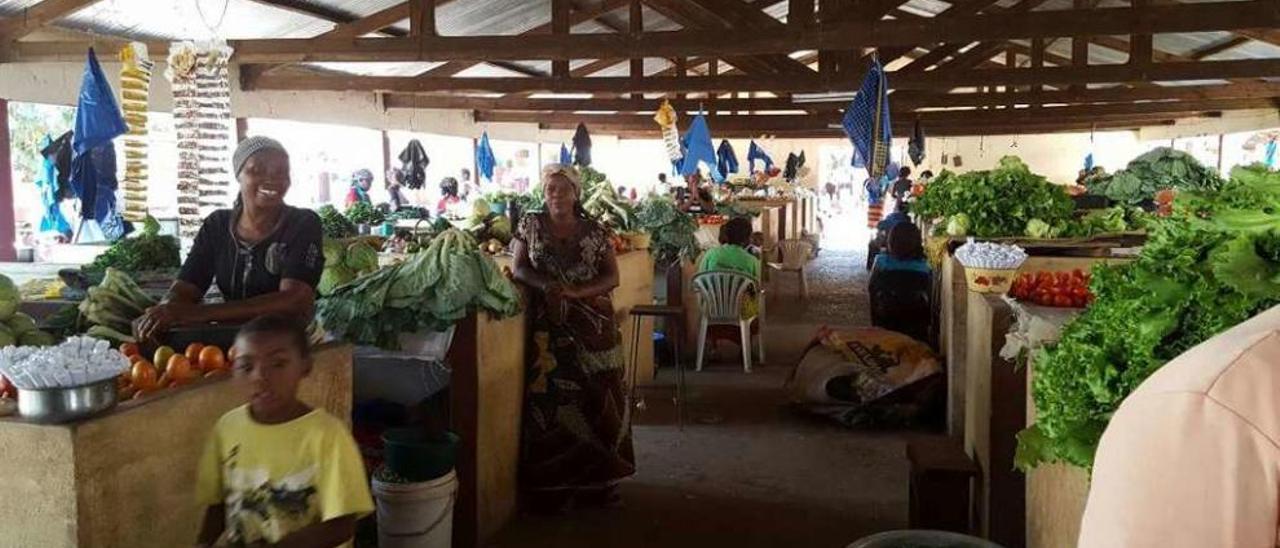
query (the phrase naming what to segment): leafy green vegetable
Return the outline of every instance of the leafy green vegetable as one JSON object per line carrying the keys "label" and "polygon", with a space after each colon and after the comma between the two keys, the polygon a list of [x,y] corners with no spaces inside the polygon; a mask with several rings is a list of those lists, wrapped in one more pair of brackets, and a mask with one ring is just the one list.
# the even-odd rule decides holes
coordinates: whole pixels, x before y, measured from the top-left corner
{"label": "leafy green vegetable", "polygon": [[385,221],[385,215],[374,206],[367,202],[357,202],[349,207],[345,212],[345,216],[350,222],[358,225],[361,224],[375,225],[380,224]]}
{"label": "leafy green vegetable", "polygon": [[1234,221],[1240,215],[1272,214],[1272,199],[1280,194],[1280,174],[1255,167],[1236,171],[1220,191],[1197,191],[1178,194],[1172,217],[1152,222],[1151,237],[1135,262],[1121,266],[1095,266],[1091,289],[1096,297],[1094,303],[1066,327],[1059,342],[1041,349],[1036,356],[1032,392],[1037,408],[1037,423],[1020,435],[1017,461],[1024,470],[1043,462],[1060,461],[1086,468],[1091,467],[1097,444],[1113,412],[1133,390],[1162,365],[1192,347],[1280,302],[1280,231],[1265,223],[1243,225]]}
{"label": "leafy green vegetable", "polygon": [[667,266],[684,259],[691,259],[696,256],[698,249],[696,238],[697,224],[692,216],[680,210],[670,198],[655,195],[647,198],[636,208],[637,226],[651,234],[651,249],[657,263],[662,266]]}
{"label": "leafy green vegetable", "polygon": [[984,238],[1022,236],[1031,220],[1036,219],[1051,225],[1071,220],[1074,203],[1063,188],[1030,171],[1018,158],[1010,156],[1002,159],[996,169],[988,171],[977,171],[960,174],[945,171],[930,183],[912,208],[912,212],[928,219],[949,219],[958,214],[965,214],[971,223],[965,233]]}
{"label": "leafy green vegetable", "polygon": [[1104,196],[1116,202],[1134,204],[1153,198],[1158,191],[1166,189],[1207,190],[1212,191],[1221,188],[1223,182],[1217,173],[1201,164],[1189,154],[1166,147],[1160,147],[1140,156],[1130,162],[1127,167],[1108,177],[1104,175],[1086,180],[1090,193]]}
{"label": "leafy green vegetable", "polygon": [[21,302],[21,295],[18,287],[10,278],[0,273],[0,322],[9,320],[16,313]]}
{"label": "leafy green vegetable", "polygon": [[399,334],[428,330],[443,331],[478,308],[500,317],[511,317],[520,311],[519,295],[513,283],[503,275],[492,259],[479,251],[477,242],[466,232],[451,229],[437,236],[424,250],[411,254],[404,262],[377,270],[334,288],[329,296],[320,299],[317,304],[317,316],[326,330],[345,340],[358,344],[373,345],[392,350],[399,349]]}
{"label": "leafy green vegetable", "polygon": [[962,237],[968,235],[972,223],[969,216],[964,213],[957,213],[949,217],[945,229],[947,235],[955,237]]}
{"label": "leafy green vegetable", "polygon": [[160,224],[149,215],[144,222],[142,231],[123,238],[113,244],[90,264],[82,269],[92,278],[100,277],[109,268],[116,268],[131,274],[154,270],[176,269],[180,266],[179,243],[176,237],[159,234]]}
{"label": "leafy green vegetable", "polygon": [[323,205],[316,211],[321,220],[323,233],[326,238],[340,239],[355,236],[357,232],[355,225],[332,205]]}

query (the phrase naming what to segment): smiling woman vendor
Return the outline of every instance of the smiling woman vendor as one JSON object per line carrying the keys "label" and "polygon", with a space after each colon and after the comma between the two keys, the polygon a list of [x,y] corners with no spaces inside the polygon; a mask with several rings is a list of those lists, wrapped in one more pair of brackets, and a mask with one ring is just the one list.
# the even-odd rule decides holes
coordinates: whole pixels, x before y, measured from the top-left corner
{"label": "smiling woman vendor", "polygon": [[[215,211],[206,218],[180,271],[164,302],[148,309],[135,324],[135,332],[140,338],[149,339],[173,327],[212,322],[242,322],[268,314],[294,315],[301,320],[309,320],[313,309],[315,290],[324,266],[321,221],[315,212],[286,205],[283,201],[291,183],[288,153],[280,143],[270,138],[258,136],[241,141],[233,156],[233,168],[240,186],[240,192],[234,208]],[[206,292],[215,280],[225,302],[201,303]]]}

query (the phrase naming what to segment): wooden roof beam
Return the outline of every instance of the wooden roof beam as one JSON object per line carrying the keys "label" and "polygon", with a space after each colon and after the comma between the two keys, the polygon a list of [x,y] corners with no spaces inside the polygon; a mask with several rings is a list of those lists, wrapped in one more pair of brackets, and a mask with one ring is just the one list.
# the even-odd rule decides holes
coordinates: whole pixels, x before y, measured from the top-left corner
{"label": "wooden roof beam", "polygon": [[1235,37],[1210,45],[1192,52],[1187,56],[1194,60],[1201,60],[1236,48],[1250,42],[1249,38],[1241,36],[1235,36]]}
{"label": "wooden roof beam", "polygon": [[[230,41],[239,63],[378,61],[416,61],[569,59],[584,57],[656,57],[785,54],[800,50],[826,50],[870,47],[914,46],[919,43],[992,41],[1070,35],[1146,34],[1238,30],[1280,25],[1280,8],[1273,3],[1253,2],[1216,2],[1142,8],[1108,8],[1018,13],[982,14],[944,20],[852,22],[795,33],[790,31],[742,36],[728,41],[721,34],[702,31],[645,32],[637,36],[614,34],[578,34],[567,37],[545,35],[517,36],[453,36],[433,38],[423,43],[402,38],[350,39],[282,39]],[[11,61],[56,60],[82,57],[84,43],[46,42],[16,42]],[[160,45],[157,56],[168,50]]]}
{"label": "wooden roof beam", "polygon": [[[803,92],[850,91],[858,82],[829,80],[818,75],[781,78],[773,76],[650,77],[635,81],[628,77],[564,78],[483,78],[339,76],[281,72],[274,74],[247,74],[242,83],[246,89],[372,91],[424,93],[447,91],[584,93],[719,92],[748,91]],[[1008,85],[1045,85],[1146,82],[1270,77],[1280,73],[1280,59],[1249,59],[1251,60],[1156,63],[1149,66],[1105,65],[1060,67],[988,69],[932,71],[908,74],[890,73],[889,82],[896,89],[948,89],[960,87]]]}
{"label": "wooden roof beam", "polygon": [[[389,27],[410,17],[410,7],[407,1],[384,9],[351,22],[340,25],[320,36],[324,38],[353,38],[376,32],[387,32]],[[437,7],[445,4],[451,0],[437,0]]]}
{"label": "wooden roof beam", "polygon": [[[363,18],[351,14],[345,11],[324,6],[316,3],[299,0],[249,0],[252,2],[281,10],[303,15],[333,23],[337,25],[331,32],[335,31],[340,27],[361,21]],[[399,37],[408,36],[402,29],[389,28],[389,24],[361,34],[377,33],[384,36]],[[405,18],[401,18],[391,22],[396,22]]]}
{"label": "wooden roof beam", "polygon": [[34,5],[24,9],[17,15],[0,20],[0,43],[19,39],[50,23],[96,3],[101,0],[44,0]]}

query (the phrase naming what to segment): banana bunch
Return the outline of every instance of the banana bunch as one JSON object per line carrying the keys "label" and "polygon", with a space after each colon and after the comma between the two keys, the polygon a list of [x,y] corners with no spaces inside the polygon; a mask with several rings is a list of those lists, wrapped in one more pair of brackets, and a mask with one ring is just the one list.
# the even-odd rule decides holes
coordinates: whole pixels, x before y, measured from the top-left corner
{"label": "banana bunch", "polygon": [[83,317],[92,325],[86,333],[90,336],[120,342],[132,342],[132,322],[143,314],[146,309],[156,304],[155,300],[145,294],[137,284],[123,272],[114,268],[108,268],[101,283],[89,289],[87,298],[79,304],[79,310]]}
{"label": "banana bunch", "polygon": [[146,44],[132,41],[121,50],[119,56],[122,63],[121,74],[121,106],[128,129],[124,140],[126,165],[123,183],[123,218],[138,223],[147,217],[148,144],[147,139],[148,105],[151,74],[154,64],[149,58]]}

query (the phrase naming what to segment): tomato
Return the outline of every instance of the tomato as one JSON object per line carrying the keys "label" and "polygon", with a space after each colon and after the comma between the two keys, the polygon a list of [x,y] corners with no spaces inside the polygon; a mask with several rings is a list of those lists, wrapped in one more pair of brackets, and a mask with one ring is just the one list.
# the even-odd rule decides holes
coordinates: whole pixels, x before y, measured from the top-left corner
{"label": "tomato", "polygon": [[140,354],[139,346],[135,343],[125,342],[120,345],[119,350],[125,357],[132,357]]}
{"label": "tomato", "polygon": [[1072,307],[1072,301],[1070,297],[1063,295],[1058,295],[1054,297],[1053,305],[1057,307]]}
{"label": "tomato", "polygon": [[193,364],[199,362],[199,357],[200,353],[204,347],[204,345],[200,343],[191,343],[185,350],[184,354],[188,361]]}
{"label": "tomato", "polygon": [[198,358],[198,365],[200,370],[205,372],[223,369],[227,368],[226,358],[221,349],[215,346],[206,346],[200,352]]}
{"label": "tomato", "polygon": [[176,351],[171,347],[166,345],[158,347],[154,354],[152,362],[161,370],[159,371],[163,373],[171,357],[176,355]]}
{"label": "tomato", "polygon": [[1084,279],[1085,274],[1082,270],[1077,268],[1072,271],[1072,277],[1076,279]]}
{"label": "tomato", "polygon": [[153,389],[157,386],[157,382],[158,372],[152,364],[144,359],[136,362],[132,366],[130,378],[132,386],[142,391]]}
{"label": "tomato", "polygon": [[166,368],[165,374],[172,380],[174,384],[182,384],[195,378],[195,373],[192,368],[192,363],[185,355],[174,355],[170,360]]}
{"label": "tomato", "polygon": [[0,398],[6,398],[17,399],[17,389],[7,378],[0,374]]}

